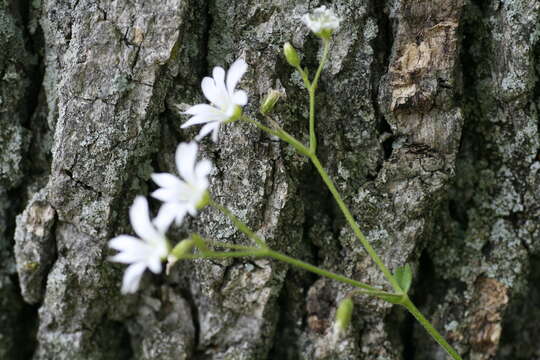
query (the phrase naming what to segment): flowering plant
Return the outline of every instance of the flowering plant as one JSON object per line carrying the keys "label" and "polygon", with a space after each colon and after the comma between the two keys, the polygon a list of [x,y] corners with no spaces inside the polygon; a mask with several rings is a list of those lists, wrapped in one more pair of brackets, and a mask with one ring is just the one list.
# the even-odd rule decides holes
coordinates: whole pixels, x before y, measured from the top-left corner
{"label": "flowering plant", "polygon": [[[338,28],[340,20],[332,11],[323,6],[302,18],[304,22],[316,36],[321,38],[323,45],[322,57],[314,77],[310,80],[307,70],[301,67],[301,61],[295,49],[288,42],[284,46],[284,54],[288,63],[298,71],[308,92],[309,98],[309,145],[305,145],[273,122],[268,126],[242,113],[242,106],[246,105],[248,97],[245,91],[235,89],[247,69],[247,63],[241,58],[232,64],[227,73],[220,67],[213,68],[213,78],[205,77],[201,84],[203,93],[211,104],[199,104],[191,107],[184,113],[193,116],[180,127],[204,124],[196,138],[197,142],[211,132],[213,141],[217,141],[219,126],[238,120],[247,122],[291,145],[295,150],[309,159],[331,193],[355,235],[375,264],[384,275],[393,291],[388,291],[320,268],[271,249],[263,239],[225,207],[215,202],[208,191],[209,185],[208,176],[213,168],[208,160],[196,162],[198,147],[196,142],[180,143],[176,153],[176,165],[181,178],[167,173],[152,174],[152,180],[161,187],[151,194],[163,203],[156,218],[151,222],[146,200],[138,196],[130,210],[130,220],[135,231],[143,241],[128,235],[120,235],[110,241],[110,247],[121,252],[110,260],[131,264],[125,271],[122,292],[133,292],[137,290],[140,278],[146,267],[155,273],[161,272],[161,261],[168,259],[168,268],[180,260],[203,258],[261,257],[270,257],[314,273],[352,286],[357,289],[350,294],[360,293],[376,297],[385,301],[405,307],[452,358],[461,360],[460,356],[421,313],[409,298],[408,293],[412,280],[412,271],[408,265],[398,268],[392,273],[386,266],[363,234],[337,189],[318,158],[315,128],[315,94],[321,74],[327,59],[332,35]],[[187,213],[193,216],[208,204],[228,217],[235,227],[253,241],[251,247],[214,241],[195,234],[181,241],[171,250],[164,235],[167,229],[173,222],[180,225]],[[346,331],[351,319],[354,303],[350,295],[342,301],[338,308],[334,329],[335,341],[339,340],[340,333]],[[262,104],[260,111],[266,118],[280,97],[279,93],[271,92]]]}

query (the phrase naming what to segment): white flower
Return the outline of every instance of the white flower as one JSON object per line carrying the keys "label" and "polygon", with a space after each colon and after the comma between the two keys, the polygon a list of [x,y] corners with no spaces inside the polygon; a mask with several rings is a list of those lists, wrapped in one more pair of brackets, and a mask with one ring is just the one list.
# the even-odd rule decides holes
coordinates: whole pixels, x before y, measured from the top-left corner
{"label": "white flower", "polygon": [[152,180],[161,187],[151,194],[155,198],[164,202],[155,221],[162,226],[169,226],[176,219],[176,224],[180,224],[187,213],[193,216],[197,215],[197,209],[203,207],[208,199],[208,194],[207,189],[209,185],[207,177],[212,168],[211,161],[205,160],[196,163],[196,159],[198,147],[194,141],[189,143],[180,143],[177,149],[175,158],[178,171],[182,179],[174,175],[166,173],[152,174]]}
{"label": "white flower", "polygon": [[166,258],[169,252],[169,245],[165,235],[167,228],[151,222],[147,199],[141,196],[137,196],[129,212],[131,224],[135,232],[140,238],[128,235],[120,235],[109,241],[109,247],[121,252],[110,258],[111,261],[129,264],[131,264],[126,270],[124,274],[121,290],[123,294],[136,292],[139,286],[140,280],[144,271],[147,268],[154,273],[159,273],[163,270],[161,262]]}
{"label": "white flower", "polygon": [[217,141],[218,132],[220,124],[228,120],[238,118],[241,114],[241,106],[247,105],[247,93],[242,90],[235,90],[236,86],[247,69],[247,63],[242,59],[238,59],[232,64],[227,73],[226,82],[225,79],[225,70],[221,67],[214,67],[213,72],[213,78],[209,77],[205,77],[202,81],[201,85],[204,95],[213,105],[203,104],[194,105],[184,113],[194,115],[180,127],[184,128],[198,124],[206,124],[201,129],[196,139],[198,141],[211,132],[213,141]]}
{"label": "white flower", "polygon": [[302,17],[302,20],[308,27],[313,33],[324,38],[329,38],[334,30],[336,30],[339,26],[341,19],[336,16],[332,10],[328,9],[324,6],[322,6],[314,10],[312,14],[307,14]]}

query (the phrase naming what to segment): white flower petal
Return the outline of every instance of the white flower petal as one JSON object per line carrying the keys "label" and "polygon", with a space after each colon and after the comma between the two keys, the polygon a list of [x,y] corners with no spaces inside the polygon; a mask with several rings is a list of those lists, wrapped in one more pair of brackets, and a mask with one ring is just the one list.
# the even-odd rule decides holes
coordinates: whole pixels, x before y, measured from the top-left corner
{"label": "white flower petal", "polygon": [[163,202],[175,202],[181,200],[182,193],[177,189],[173,188],[159,188],[151,193],[152,197]]}
{"label": "white flower petal", "polygon": [[[183,113],[193,115],[195,115],[214,114],[220,110],[208,104],[198,104],[191,107]],[[209,78],[212,82],[213,80]]]}
{"label": "white flower petal", "polygon": [[176,165],[179,173],[186,182],[192,183],[194,179],[194,169],[197,153],[198,147],[197,143],[193,141],[189,143],[180,143],[177,149],[175,157]]}
{"label": "white flower petal", "polygon": [[242,58],[238,59],[232,64],[227,73],[227,89],[229,94],[233,94],[236,86],[244,74],[247,70],[247,64]]}
{"label": "white flower petal", "polygon": [[182,186],[183,182],[183,181],[178,178],[178,177],[168,173],[155,173],[151,175],[152,180],[158,185],[158,186],[168,188],[173,188]]}
{"label": "white flower petal", "polygon": [[240,90],[235,92],[232,99],[234,104],[241,106],[245,106],[246,105],[248,101],[248,97],[246,92],[242,90]]}
{"label": "white flower petal", "polygon": [[124,251],[130,249],[133,242],[139,242],[141,241],[137,238],[133,236],[127,235],[120,235],[108,241],[108,246],[113,249],[120,251]]}
{"label": "white flower petal", "polygon": [[215,143],[217,140],[217,136],[220,124],[220,122],[210,122],[203,126],[198,134],[195,139],[199,141],[211,132],[214,131],[212,138]]}
{"label": "white flower petal", "polygon": [[192,216],[196,216],[198,212],[195,206],[195,204],[187,204],[186,207],[187,212]]}
{"label": "white flower petal", "polygon": [[158,228],[163,227],[169,227],[175,219],[179,218],[180,219],[178,223],[181,223],[186,213],[185,206],[180,203],[175,203],[169,202],[163,204],[159,210],[158,214],[154,220],[154,222]]}
{"label": "white flower petal", "polygon": [[216,105],[221,108],[226,105],[226,99],[219,88],[216,85],[215,80],[209,77],[205,77],[201,82],[201,86],[203,93],[208,100],[212,103]]}
{"label": "white flower petal", "polygon": [[149,244],[138,239],[127,235],[122,235],[113,239],[109,242],[109,246],[114,249],[121,251],[114,256],[110,258],[111,261],[123,263],[131,263],[138,262],[147,258],[149,253],[152,249]]}
{"label": "white flower petal", "polygon": [[222,109],[226,109],[230,103],[230,96],[226,89],[225,82],[225,71],[223,68],[218,66],[219,67],[214,67],[213,72],[213,76],[215,83],[216,88],[219,94],[220,102],[218,106]]}
{"label": "white flower petal", "polygon": [[[217,127],[212,130],[212,134],[211,137],[213,142],[216,143],[218,140],[219,127]],[[202,132],[202,128],[201,130],[200,134],[201,132]],[[199,133],[199,137],[200,135]]]}
{"label": "white flower petal", "polygon": [[155,256],[148,259],[147,265],[150,271],[151,271],[156,274],[161,273],[162,269],[162,266],[160,257]]}
{"label": "white flower petal", "polygon": [[162,236],[156,230],[150,220],[150,216],[149,212],[148,203],[145,197],[141,196],[137,196],[134,201],[133,205],[131,207],[129,212],[131,224],[134,230],[140,238],[147,241],[158,238]]}
{"label": "white flower petal", "polygon": [[176,214],[175,220],[175,224],[178,226],[181,225],[181,224],[187,213],[186,207],[184,207],[177,209],[179,210]]}
{"label": "white flower petal", "polygon": [[202,115],[198,115],[191,118],[183,124],[182,123],[181,128],[186,128],[195,125],[197,125],[205,123],[217,121],[221,121],[227,118],[225,114],[221,112],[218,114],[214,114],[208,115],[206,114]]}
{"label": "white flower petal", "polygon": [[152,249],[148,247],[142,247],[137,250],[138,251],[121,252],[109,258],[110,261],[127,264],[137,263],[138,262],[145,261],[148,257],[148,251]]}
{"label": "white flower petal", "polygon": [[[207,176],[211,172],[212,168],[212,164],[209,160],[203,159],[195,166],[195,174],[199,184],[200,184],[202,180],[206,180]],[[203,186],[207,188],[207,185]]]}
{"label": "white flower petal", "polygon": [[137,292],[139,285],[142,275],[146,268],[146,263],[134,263],[127,268],[124,274],[121,292],[124,294]]}
{"label": "white flower petal", "polygon": [[217,90],[221,90],[221,89],[222,84],[224,88],[225,82],[225,71],[222,67],[218,66],[217,66],[213,68],[213,76]]}

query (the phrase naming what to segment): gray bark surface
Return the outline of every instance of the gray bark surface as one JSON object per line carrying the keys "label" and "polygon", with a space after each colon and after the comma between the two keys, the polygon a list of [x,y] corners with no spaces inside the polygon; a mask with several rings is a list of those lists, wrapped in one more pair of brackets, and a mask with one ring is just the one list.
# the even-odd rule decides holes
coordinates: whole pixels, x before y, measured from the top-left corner
{"label": "gray bark surface", "polygon": [[[216,65],[227,67],[240,56],[250,65],[241,85],[250,95],[245,111],[256,116],[259,102],[270,88],[281,88],[287,96],[274,110],[276,122],[307,144],[307,94],[298,75],[286,63],[280,50],[286,40],[299,49],[303,63],[314,70],[320,51],[318,41],[300,21],[302,15],[320,5],[330,5],[343,20],[333,42],[317,96],[318,154],[364,232],[390,270],[411,262],[415,275],[411,291],[412,299],[466,360],[539,359],[540,309],[540,114],[540,2],[536,0],[341,0],[337,1],[179,0],[0,0],[0,359],[70,360],[135,359],[377,359],[382,360],[447,359],[443,352],[411,317],[399,308],[371,298],[356,295],[352,326],[338,342],[333,341],[332,326],[337,304],[354,289],[266,259],[200,260],[177,263],[170,276],[145,274],[139,293],[123,297],[119,290],[124,266],[109,262],[108,239],[131,230],[126,212],[136,194],[148,195],[155,187],[149,176],[153,172],[175,172],[173,155],[177,144],[193,138],[199,129],[180,130],[186,106],[204,102],[199,83]],[[256,230],[273,248],[324,268],[375,285],[386,283],[358,242],[313,167],[290,147],[241,122],[221,127],[220,142],[202,141],[202,153],[216,165],[211,177],[212,196]],[[215,240],[246,245],[247,241],[222,214],[207,208],[198,217],[170,231],[170,239],[177,242],[194,230]]]}

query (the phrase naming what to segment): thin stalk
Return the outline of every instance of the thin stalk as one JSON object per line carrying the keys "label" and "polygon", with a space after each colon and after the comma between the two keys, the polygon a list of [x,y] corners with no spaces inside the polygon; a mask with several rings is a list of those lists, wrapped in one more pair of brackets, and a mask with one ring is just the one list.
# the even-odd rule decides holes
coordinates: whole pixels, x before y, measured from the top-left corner
{"label": "thin stalk", "polygon": [[[258,248],[251,248],[251,252],[257,252],[257,255],[250,252],[250,248],[246,248],[244,253],[249,253],[247,256],[268,256],[314,273],[334,280],[349,284],[358,288],[369,290],[371,292],[380,292],[380,290],[369,285],[323,269],[321,269],[313,265],[272,250],[267,247],[263,240],[258,237],[250,228],[239,219],[234,216],[230,210],[210,200],[209,204],[222,212],[231,219],[237,228],[247,236],[258,244],[262,241],[262,249]],[[243,253],[241,252],[231,252],[234,254]],[[202,254],[209,254],[213,252],[205,252]]]}
{"label": "thin stalk", "polygon": [[321,60],[315,76],[312,82],[311,81],[311,86],[314,90],[315,89],[317,88],[318,82],[319,79],[325,64],[327,60],[329,50],[330,40],[328,39],[323,39],[323,52]]}
{"label": "thin stalk", "polygon": [[324,169],[317,156],[314,153],[309,157],[327,186],[352,229],[355,235],[363,245],[368,254],[383,273],[386,278],[390,283],[396,293],[403,293],[403,291],[394,277],[385,265],[368,241],[360,229],[349,210],[329,176]]}
{"label": "thin stalk", "polygon": [[275,259],[292,265],[314,273],[325,277],[331,279],[344,283],[349,284],[355,287],[375,292],[380,290],[361,282],[353,280],[342,275],[337,274],[317,267],[308,263],[302,261],[288,256],[276,251],[268,250],[266,255]]}
{"label": "thin stalk", "polygon": [[316,133],[315,128],[315,92],[317,88],[318,82],[328,56],[329,47],[330,41],[327,39],[323,39],[323,54],[317,71],[313,80],[308,88],[309,98],[309,150],[313,155],[316,151],[317,145]]}
{"label": "thin stalk", "polygon": [[422,314],[416,307],[408,297],[403,303],[403,305],[416,319],[432,337],[454,360],[463,360],[460,356],[452,347]]}
{"label": "thin stalk", "polygon": [[360,241],[370,256],[383,273],[386,278],[390,283],[396,293],[401,293],[403,292],[396,280],[377,254],[363,234],[341,197],[338,191],[330,178],[324,169],[315,153],[310,151],[293,137],[289,135],[289,137],[284,136],[285,132],[281,130],[273,130],[263,125],[257,121],[243,115],[242,119],[250,123],[255,125],[262,130],[278,137],[284,141],[290,144],[303,154],[309,157],[314,165],[317,169],[321,177],[327,186],[351,227],[355,235]]}
{"label": "thin stalk", "polygon": [[219,247],[236,250],[250,250],[259,249],[257,248],[253,248],[253,247],[235,244],[231,244],[212,240],[205,239],[205,243],[206,242],[217,247]]}
{"label": "thin stalk", "polygon": [[207,259],[218,258],[226,258],[249,257],[261,257],[266,256],[266,251],[259,249],[252,249],[254,250],[246,251],[220,252],[210,251],[206,251],[199,254],[194,254],[186,255],[182,256],[182,259],[198,259],[203,258]]}
{"label": "thin stalk", "polygon": [[308,148],[295,138],[291,135],[281,128],[276,129],[272,129],[264,125],[257,121],[246,116],[242,116],[241,119],[245,121],[254,125],[260,129],[266,132],[279,138],[292,146],[300,153],[306,156],[309,156],[310,152]]}
{"label": "thin stalk", "polygon": [[307,73],[299,66],[296,67],[296,68],[299,73],[300,74],[306,88],[308,89],[311,87],[311,83],[309,80]]}

